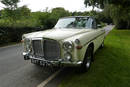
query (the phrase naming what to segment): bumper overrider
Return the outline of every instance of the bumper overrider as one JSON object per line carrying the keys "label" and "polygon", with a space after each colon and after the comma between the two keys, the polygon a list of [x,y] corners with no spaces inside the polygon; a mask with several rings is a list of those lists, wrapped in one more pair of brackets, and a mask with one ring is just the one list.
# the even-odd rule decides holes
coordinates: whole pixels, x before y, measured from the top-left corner
{"label": "bumper overrider", "polygon": [[59,66],[80,66],[82,63],[82,61],[73,61],[61,59],[54,61],[46,60],[43,58],[37,58],[34,56],[28,53],[24,52],[23,51],[24,60],[29,60],[30,58],[32,63],[37,63],[43,66],[46,65],[50,66],[48,65]]}

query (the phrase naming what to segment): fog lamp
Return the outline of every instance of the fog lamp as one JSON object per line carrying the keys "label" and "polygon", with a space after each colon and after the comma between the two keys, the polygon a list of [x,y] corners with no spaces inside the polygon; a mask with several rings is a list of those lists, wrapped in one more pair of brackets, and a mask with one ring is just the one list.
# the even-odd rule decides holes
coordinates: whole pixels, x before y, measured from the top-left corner
{"label": "fog lamp", "polygon": [[70,60],[71,60],[72,56],[70,53],[65,53],[64,55],[65,59]]}

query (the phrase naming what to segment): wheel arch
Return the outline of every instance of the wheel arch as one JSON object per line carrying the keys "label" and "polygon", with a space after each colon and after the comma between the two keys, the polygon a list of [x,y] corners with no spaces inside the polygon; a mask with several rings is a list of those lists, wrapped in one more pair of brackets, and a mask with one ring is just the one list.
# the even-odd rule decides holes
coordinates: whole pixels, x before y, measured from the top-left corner
{"label": "wheel arch", "polygon": [[[87,48],[90,46],[92,47],[93,53],[94,51],[94,43],[92,41],[88,46]],[[87,49],[85,50],[87,51]]]}
{"label": "wheel arch", "polygon": [[[83,61],[85,57],[87,52],[88,47],[92,47],[93,55],[94,53],[94,43],[92,42],[90,42],[87,47],[85,51],[85,52],[84,56]],[[94,61],[94,58],[92,56],[92,61]]]}

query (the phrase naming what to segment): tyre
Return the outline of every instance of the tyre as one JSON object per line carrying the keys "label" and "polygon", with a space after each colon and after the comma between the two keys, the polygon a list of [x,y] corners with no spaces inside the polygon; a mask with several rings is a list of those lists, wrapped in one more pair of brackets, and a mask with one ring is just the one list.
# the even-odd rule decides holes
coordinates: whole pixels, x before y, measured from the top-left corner
{"label": "tyre", "polygon": [[87,49],[85,56],[85,57],[82,64],[81,65],[81,72],[86,72],[90,69],[93,57],[93,49],[90,45]]}

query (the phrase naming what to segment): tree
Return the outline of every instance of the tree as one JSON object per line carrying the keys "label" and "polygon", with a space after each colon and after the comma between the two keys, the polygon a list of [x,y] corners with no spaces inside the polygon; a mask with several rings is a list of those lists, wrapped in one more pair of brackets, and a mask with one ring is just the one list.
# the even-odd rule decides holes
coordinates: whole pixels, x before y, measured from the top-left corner
{"label": "tree", "polygon": [[89,4],[88,0],[85,0],[85,4],[87,7],[88,3],[90,6],[93,6],[104,9],[104,13],[106,17],[110,17],[114,20],[113,21],[117,28],[130,28],[130,19],[129,21],[130,17],[130,0],[91,0],[89,1],[93,1],[95,4],[90,3]]}
{"label": "tree", "polygon": [[16,9],[17,13],[17,17],[21,18],[19,19],[24,18],[29,18],[31,13],[31,10],[29,8],[28,9],[26,5],[23,6]]}
{"label": "tree", "polygon": [[7,9],[8,8],[10,10],[15,10],[17,7],[17,3],[18,5],[19,0],[1,0],[1,3],[5,5]]}
{"label": "tree", "polygon": [[63,8],[53,8],[55,9],[51,9],[53,10],[48,12],[49,11],[39,12],[35,13],[38,15],[35,17],[38,17],[38,19],[40,22],[42,28],[47,29],[53,28],[56,23],[57,22],[59,18],[67,16],[71,16],[70,15],[69,11],[68,11]]}
{"label": "tree", "polygon": [[96,0],[85,0],[84,3],[86,6],[87,7],[88,6],[92,6],[92,11],[94,11],[94,8],[98,6],[98,3],[97,5]]}
{"label": "tree", "polygon": [[30,18],[30,14],[31,12],[29,8],[26,7],[28,6],[23,5],[25,6],[19,7],[17,5],[19,1],[20,0],[2,0],[1,3],[2,3],[7,7],[3,9],[2,8],[1,14],[1,18],[5,20],[4,21],[9,23],[10,26],[14,27],[18,25],[17,23],[26,24],[27,21],[25,20],[28,18]]}
{"label": "tree", "polygon": [[2,11],[2,17],[7,18],[11,21],[14,22],[17,18],[16,13],[17,15],[17,11],[16,10],[18,6],[17,5],[19,1],[20,0],[1,0],[1,3],[5,5],[7,7],[3,9],[5,10]]}
{"label": "tree", "polygon": [[63,8],[60,7],[52,9],[51,16],[52,17],[54,18],[55,16],[56,22],[59,18],[63,17],[68,16],[70,16],[70,15],[69,11],[68,11]]}
{"label": "tree", "polygon": [[54,21],[52,21],[53,26],[54,28],[54,26],[58,20],[58,19],[63,17],[70,16],[70,15],[69,11],[68,11],[63,8],[57,7],[59,8],[56,8],[52,9],[49,19]]}

